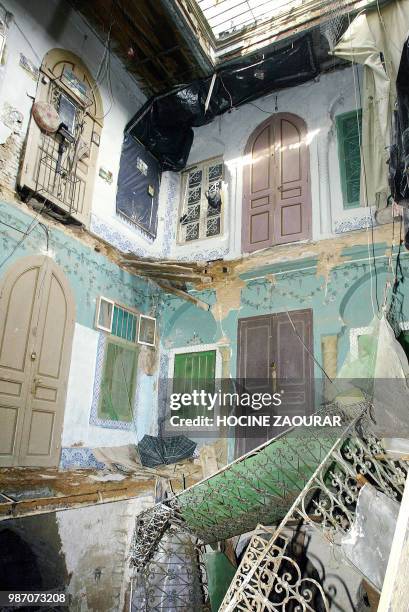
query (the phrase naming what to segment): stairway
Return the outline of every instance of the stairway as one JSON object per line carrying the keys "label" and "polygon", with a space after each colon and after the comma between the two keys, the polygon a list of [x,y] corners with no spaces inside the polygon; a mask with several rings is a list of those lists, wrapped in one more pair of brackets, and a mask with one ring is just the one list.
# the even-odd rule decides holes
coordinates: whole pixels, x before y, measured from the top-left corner
{"label": "stairway", "polygon": [[380,441],[370,431],[369,405],[363,402],[348,408],[347,412],[335,406],[325,409],[325,413],[342,415],[343,426],[339,428],[299,428],[284,433],[230,464],[212,476],[200,482],[140,515],[135,533],[132,561],[138,571],[142,569],[154,553],[159,541],[168,528],[175,525],[192,535],[204,544],[212,543],[255,530],[234,578],[220,607],[221,612],[241,610],[255,611],[272,610],[276,611],[305,610],[311,612],[330,610],[329,597],[317,579],[303,576],[293,549],[288,526],[302,523],[317,531],[330,546],[336,544],[341,536],[347,533],[354,521],[359,493],[364,484],[370,484],[389,498],[400,501],[407,473],[406,463],[386,458]]}
{"label": "stairway", "polygon": [[265,610],[304,610],[311,612],[330,609],[330,598],[318,581],[304,576],[292,552],[288,535],[288,525],[296,520],[315,529],[329,545],[339,545],[340,540],[350,529],[355,519],[358,497],[362,486],[370,484],[389,498],[400,501],[403,494],[408,467],[402,462],[386,458],[379,440],[371,434],[369,420],[365,410],[355,418],[329,451],[326,457],[318,467],[277,528],[258,526],[250,542],[240,565],[219,610],[221,612]]}

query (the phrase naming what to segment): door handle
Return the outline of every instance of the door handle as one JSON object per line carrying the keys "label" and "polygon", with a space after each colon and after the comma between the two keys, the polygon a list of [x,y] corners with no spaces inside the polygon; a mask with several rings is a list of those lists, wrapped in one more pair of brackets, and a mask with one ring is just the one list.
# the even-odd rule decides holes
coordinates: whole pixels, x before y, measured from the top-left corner
{"label": "door handle", "polygon": [[32,382],[32,386],[31,391],[32,395],[35,395],[37,387],[43,383],[43,381],[39,378],[36,376],[35,375]]}
{"label": "door handle", "polygon": [[283,186],[278,186],[277,189],[278,191],[282,191],[283,190]]}
{"label": "door handle", "polygon": [[271,382],[273,393],[275,393],[277,389],[277,374],[276,365],[274,361],[273,361],[270,366],[271,378]]}

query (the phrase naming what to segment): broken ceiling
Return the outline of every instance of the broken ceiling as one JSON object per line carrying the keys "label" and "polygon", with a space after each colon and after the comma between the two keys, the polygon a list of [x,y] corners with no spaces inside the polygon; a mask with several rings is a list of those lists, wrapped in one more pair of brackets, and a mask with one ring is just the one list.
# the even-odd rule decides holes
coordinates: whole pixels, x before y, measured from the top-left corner
{"label": "broken ceiling", "polygon": [[[192,0],[158,0],[154,3],[147,0],[69,0],[69,4],[84,16],[104,44],[108,44],[110,51],[118,56],[131,74],[135,76],[143,91],[149,96],[164,92],[174,87],[211,75],[215,69],[225,67],[228,62],[239,61],[262,50],[267,53],[280,42],[288,44],[290,39],[315,28],[332,27],[345,29],[346,25],[341,23],[341,13],[347,11],[356,12],[374,3],[373,0],[310,0],[299,7],[299,0],[292,0],[285,4],[278,0],[217,0],[196,1]],[[252,16],[250,20],[245,17],[249,11]],[[212,18],[217,10],[217,19]]]}

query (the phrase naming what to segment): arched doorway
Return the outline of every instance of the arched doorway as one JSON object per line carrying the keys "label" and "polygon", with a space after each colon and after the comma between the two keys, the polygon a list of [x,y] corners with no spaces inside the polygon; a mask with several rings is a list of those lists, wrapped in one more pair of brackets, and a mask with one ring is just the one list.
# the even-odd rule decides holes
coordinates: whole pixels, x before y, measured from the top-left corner
{"label": "arched doorway", "polygon": [[51,258],[43,256],[35,256],[21,259],[9,269],[1,285],[0,300],[0,466],[56,466],[59,462],[66,391],[75,319],[75,303],[68,283],[63,273]]}
{"label": "arched doorway", "polygon": [[38,195],[67,215],[74,218],[84,224],[89,225],[92,195],[100,139],[103,123],[103,107],[97,84],[82,59],[67,50],[55,48],[50,50],[43,59],[36,95],[35,103],[46,103],[54,107],[58,114],[60,126],[56,132],[49,133],[40,128],[32,115],[30,122],[26,146],[18,183],[25,193]]}
{"label": "arched doorway", "polygon": [[311,237],[311,204],[309,170],[309,152],[306,138],[307,132],[305,122],[298,116],[287,113],[280,113],[270,117],[255,129],[248,140],[245,151],[246,162],[244,166],[243,191],[242,247],[244,252],[250,252],[274,245],[307,239]]}

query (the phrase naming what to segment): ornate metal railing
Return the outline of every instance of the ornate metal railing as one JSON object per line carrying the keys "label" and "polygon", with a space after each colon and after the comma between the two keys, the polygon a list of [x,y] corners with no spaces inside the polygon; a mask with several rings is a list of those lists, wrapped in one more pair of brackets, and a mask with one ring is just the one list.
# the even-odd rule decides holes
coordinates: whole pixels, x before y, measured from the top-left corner
{"label": "ornate metal railing", "polygon": [[176,611],[199,610],[211,609],[207,605],[208,597],[205,571],[201,547],[197,545],[196,539],[178,527],[170,526],[160,539],[146,563],[134,576],[132,594],[132,612],[172,610]]}
{"label": "ornate metal railing", "polygon": [[259,525],[249,544],[235,576],[220,608],[220,612],[229,612],[239,610],[303,611],[330,610],[329,598],[322,585],[316,579],[304,576],[296,557],[291,551],[291,538],[288,534],[288,525],[295,520],[319,532],[328,543],[334,543],[351,528],[355,515],[360,488],[368,482],[390,498],[400,501],[408,469],[404,463],[386,458],[380,441],[371,434],[370,423],[365,410],[355,418],[332,447],[284,518],[276,529]]}
{"label": "ornate metal railing", "polygon": [[[132,561],[137,571],[149,575],[150,563],[168,529],[177,527],[202,543],[213,542],[237,534],[256,529],[220,609],[225,612],[238,610],[297,612],[303,610],[310,612],[330,610],[330,598],[324,587],[316,577],[303,574],[298,557],[294,552],[294,534],[289,525],[303,525],[318,532],[329,545],[347,533],[354,521],[360,488],[368,482],[391,499],[400,501],[407,472],[405,463],[386,458],[380,441],[371,432],[368,404],[362,403],[341,412],[343,416],[343,426],[324,430],[289,431],[229,465],[216,474],[140,515],[137,519],[132,556]],[[276,528],[258,525],[260,519],[270,525],[280,525]],[[339,409],[334,408],[325,414],[340,414]]]}

